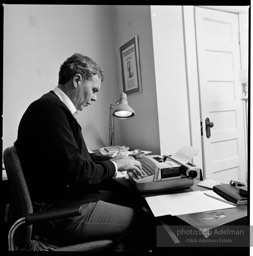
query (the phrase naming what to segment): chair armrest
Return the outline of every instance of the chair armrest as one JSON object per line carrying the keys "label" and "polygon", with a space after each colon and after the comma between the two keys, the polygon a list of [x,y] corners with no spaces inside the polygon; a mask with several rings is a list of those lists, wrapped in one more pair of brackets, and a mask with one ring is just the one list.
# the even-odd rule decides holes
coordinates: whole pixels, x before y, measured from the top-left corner
{"label": "chair armrest", "polygon": [[81,215],[81,213],[82,207],[80,206],[76,207],[71,207],[60,209],[53,210],[49,210],[44,212],[32,213],[27,215],[25,218],[27,224],[33,224],[38,222],[49,221],[55,219],[64,218],[68,217]]}

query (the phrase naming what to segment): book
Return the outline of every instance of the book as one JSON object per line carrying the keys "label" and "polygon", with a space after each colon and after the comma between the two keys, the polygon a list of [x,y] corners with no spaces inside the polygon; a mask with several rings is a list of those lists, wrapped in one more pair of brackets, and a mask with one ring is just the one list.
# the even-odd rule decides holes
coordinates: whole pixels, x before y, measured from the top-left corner
{"label": "book", "polygon": [[240,191],[240,195],[244,197],[248,197],[248,190],[247,186],[241,186],[243,187],[239,187]]}
{"label": "book", "polygon": [[244,205],[248,203],[248,198],[240,194],[240,188],[236,186],[234,186],[230,184],[220,184],[222,185],[217,185],[213,186],[213,191],[225,199],[238,205]]}

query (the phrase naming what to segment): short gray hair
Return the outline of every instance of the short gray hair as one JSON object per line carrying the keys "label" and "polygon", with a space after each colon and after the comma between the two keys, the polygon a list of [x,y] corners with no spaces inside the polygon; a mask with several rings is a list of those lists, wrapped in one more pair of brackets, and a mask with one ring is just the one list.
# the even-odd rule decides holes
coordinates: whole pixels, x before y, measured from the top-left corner
{"label": "short gray hair", "polygon": [[91,79],[92,75],[93,76],[97,74],[102,83],[104,79],[103,72],[96,62],[90,58],[81,54],[77,53],[76,53],[64,61],[60,68],[59,75],[59,79],[58,83],[62,85],[66,83],[71,79],[78,73],[85,79],[87,80]]}

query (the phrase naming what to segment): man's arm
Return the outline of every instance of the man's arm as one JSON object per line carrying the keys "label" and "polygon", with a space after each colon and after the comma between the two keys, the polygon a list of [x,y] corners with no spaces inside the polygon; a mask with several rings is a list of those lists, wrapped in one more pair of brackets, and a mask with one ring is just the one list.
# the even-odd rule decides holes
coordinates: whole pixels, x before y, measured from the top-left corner
{"label": "man's arm", "polygon": [[111,158],[111,157],[103,155],[99,155],[95,153],[90,153],[90,155],[92,159],[94,162],[99,161],[97,162],[102,161],[110,160]]}

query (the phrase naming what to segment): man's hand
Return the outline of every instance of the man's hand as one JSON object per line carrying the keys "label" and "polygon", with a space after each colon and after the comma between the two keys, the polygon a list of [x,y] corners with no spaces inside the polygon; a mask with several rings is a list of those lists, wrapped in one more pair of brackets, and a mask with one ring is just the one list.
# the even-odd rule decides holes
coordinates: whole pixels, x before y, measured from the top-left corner
{"label": "man's hand", "polygon": [[136,160],[132,157],[120,157],[111,159],[117,166],[118,167],[118,171],[121,171],[134,170],[141,175],[142,175],[142,167],[140,162]]}

